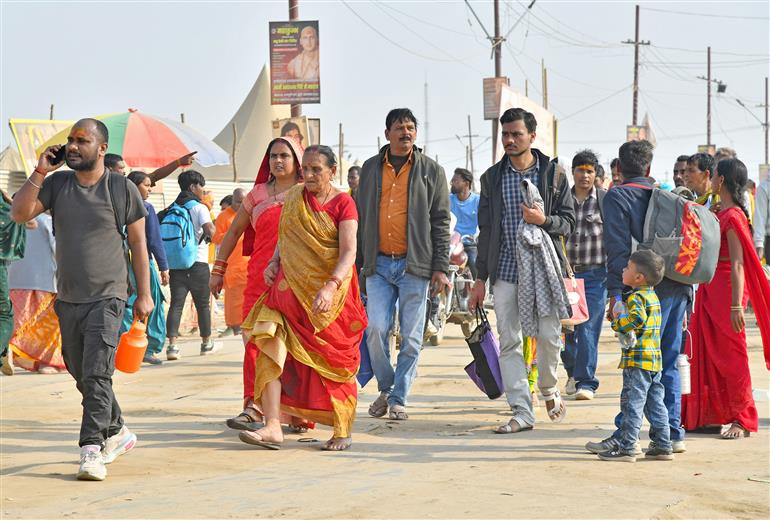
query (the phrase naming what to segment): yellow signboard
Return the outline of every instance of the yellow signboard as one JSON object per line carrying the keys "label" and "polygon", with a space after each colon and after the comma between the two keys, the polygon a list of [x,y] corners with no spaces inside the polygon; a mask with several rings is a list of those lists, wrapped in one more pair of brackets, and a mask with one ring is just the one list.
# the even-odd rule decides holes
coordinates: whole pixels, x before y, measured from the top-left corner
{"label": "yellow signboard", "polygon": [[74,121],[50,120],[18,119],[10,119],[9,124],[12,133],[16,142],[21,159],[24,166],[26,175],[29,176],[37,165],[38,160],[36,149],[56,134],[74,123]]}

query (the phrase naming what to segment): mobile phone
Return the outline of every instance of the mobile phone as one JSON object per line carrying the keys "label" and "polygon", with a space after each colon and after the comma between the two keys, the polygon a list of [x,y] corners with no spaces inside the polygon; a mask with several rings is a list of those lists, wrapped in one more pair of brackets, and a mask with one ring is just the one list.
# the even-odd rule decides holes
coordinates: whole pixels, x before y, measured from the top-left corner
{"label": "mobile phone", "polygon": [[66,153],[66,145],[62,145],[57,152],[55,152],[53,159],[49,159],[51,166],[53,166],[61,163],[64,161]]}

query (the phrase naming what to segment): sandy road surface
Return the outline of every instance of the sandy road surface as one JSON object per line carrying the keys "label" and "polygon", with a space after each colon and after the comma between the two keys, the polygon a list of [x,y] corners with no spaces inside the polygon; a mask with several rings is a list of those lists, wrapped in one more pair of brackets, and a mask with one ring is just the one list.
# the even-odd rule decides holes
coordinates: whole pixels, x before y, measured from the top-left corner
{"label": "sandy road surface", "polygon": [[[46,376],[23,373],[1,378],[0,507],[4,518],[177,518],[236,517],[321,518],[767,518],[770,513],[770,484],[748,480],[770,477],[770,403],[760,401],[760,432],[747,439],[726,442],[707,435],[689,435],[687,452],[672,462],[639,461],[635,464],[601,462],[582,449],[585,442],[606,437],[617,409],[620,380],[615,343],[605,329],[598,371],[602,384],[595,400],[587,402],[568,401],[568,416],[561,425],[549,424],[543,406],[537,412],[539,422],[535,430],[517,435],[493,435],[490,428],[507,420],[504,402],[485,400],[462,372],[471,357],[456,328],[452,325],[442,346],[425,348],[409,406],[410,421],[398,423],[369,417],[365,411],[377,392],[372,383],[361,392],[352,449],[338,454],[317,451],[321,443],[299,443],[299,435],[288,435],[283,450],[273,453],[242,444],[223,421],[239,411],[242,345],[235,339],[226,340],[224,349],[215,356],[198,357],[196,342],[185,343],[182,360],[157,367],[144,366],[136,375],[116,374],[115,386],[127,423],[140,439],[136,449],[109,466],[109,479],[101,483],[76,481],[80,400],[69,375]],[[764,367],[757,329],[749,337],[754,387],[770,389],[770,379]],[[305,436],[325,441],[331,430],[323,427]]]}

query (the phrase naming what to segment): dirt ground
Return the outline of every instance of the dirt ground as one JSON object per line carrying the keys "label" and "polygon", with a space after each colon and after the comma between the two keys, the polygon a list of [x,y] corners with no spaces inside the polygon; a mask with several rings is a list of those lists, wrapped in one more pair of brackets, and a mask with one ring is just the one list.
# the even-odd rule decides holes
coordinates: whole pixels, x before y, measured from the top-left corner
{"label": "dirt ground", "polygon": [[[138,436],[138,447],[108,467],[109,477],[103,482],[76,482],[80,398],[69,375],[45,376],[20,372],[0,379],[1,416],[0,503],[3,518],[211,518],[234,517],[291,518],[767,518],[770,513],[770,402],[759,401],[760,433],[737,441],[718,440],[714,435],[688,435],[686,452],[671,462],[641,460],[635,464],[601,462],[582,448],[586,441],[607,437],[619,405],[620,373],[616,368],[619,353],[610,331],[605,328],[598,369],[601,387],[594,401],[567,401],[568,414],[563,424],[551,425],[542,406],[536,411],[539,422],[534,431],[513,435],[494,435],[491,428],[507,420],[505,400],[489,401],[469,381],[462,368],[472,359],[457,327],[451,325],[443,346],[425,348],[410,400],[410,421],[396,422],[368,417],[366,409],[377,393],[374,382],[361,391],[353,447],[345,453],[319,452],[320,442],[299,442],[300,438],[324,440],[331,434],[326,426],[304,435],[288,435],[282,451],[266,451],[241,443],[223,422],[240,410],[242,344],[235,338],[227,339],[220,354],[200,358],[196,341],[185,342],[182,360],[157,367],[145,366],[136,374],[116,374],[114,385],[128,425]],[[757,328],[750,330],[750,356],[754,388],[770,389],[770,378],[763,362]]]}

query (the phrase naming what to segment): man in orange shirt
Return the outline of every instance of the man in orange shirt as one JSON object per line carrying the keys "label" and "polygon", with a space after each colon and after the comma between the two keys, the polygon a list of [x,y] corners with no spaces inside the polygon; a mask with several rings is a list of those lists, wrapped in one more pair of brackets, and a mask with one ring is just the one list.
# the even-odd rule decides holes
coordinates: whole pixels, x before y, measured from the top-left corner
{"label": "man in orange shirt", "polygon": [[[406,399],[415,377],[419,354],[421,350],[429,286],[434,295],[448,285],[450,209],[446,175],[442,167],[416,148],[417,120],[408,108],[393,109],[386,117],[385,137],[390,143],[363,164],[356,199],[359,215],[357,265],[363,265],[362,275],[366,277],[368,323],[367,344],[380,395],[369,408],[369,415],[376,417],[388,415],[391,420],[407,420]],[[397,302],[399,306],[399,322],[402,339],[395,372],[389,358],[388,338]]]}
{"label": "man in orange shirt", "polygon": [[[219,336],[239,335],[242,318],[243,296],[247,279],[247,266],[249,257],[242,255],[243,236],[241,236],[234,250],[228,259],[228,268],[224,277],[225,319],[227,327]],[[213,243],[219,246],[228,230],[232,224],[245,196],[244,189],[236,188],[232,195],[232,204],[220,213],[215,222],[216,231],[212,239]]]}

